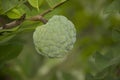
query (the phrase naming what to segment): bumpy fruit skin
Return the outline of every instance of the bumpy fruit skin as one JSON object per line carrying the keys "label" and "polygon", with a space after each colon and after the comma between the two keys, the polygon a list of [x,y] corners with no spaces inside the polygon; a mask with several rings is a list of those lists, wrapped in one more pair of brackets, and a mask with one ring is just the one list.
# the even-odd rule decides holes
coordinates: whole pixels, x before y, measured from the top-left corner
{"label": "bumpy fruit skin", "polygon": [[76,31],[74,27],[74,24],[69,20],[65,17],[64,16],[56,15],[54,16],[50,19],[49,20],[47,24],[40,26],[37,27],[33,35],[33,38],[36,49],[38,52],[39,53],[45,56],[50,57],[64,57],[68,52],[69,51],[73,48],[73,44],[75,43],[76,39]]}

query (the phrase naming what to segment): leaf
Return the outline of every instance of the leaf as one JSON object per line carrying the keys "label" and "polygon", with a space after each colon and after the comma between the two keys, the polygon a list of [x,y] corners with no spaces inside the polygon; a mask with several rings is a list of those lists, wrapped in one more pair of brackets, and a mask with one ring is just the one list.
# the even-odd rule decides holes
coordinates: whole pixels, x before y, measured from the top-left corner
{"label": "leaf", "polygon": [[42,4],[43,0],[28,0],[28,1],[31,5],[31,7],[32,5],[35,9],[36,7],[39,12],[39,6]]}
{"label": "leaf", "polygon": [[99,45],[97,44],[90,44],[90,45],[86,47],[83,51],[81,55],[81,59],[84,61],[88,60],[90,56],[94,54],[99,48]]}
{"label": "leaf", "polygon": [[15,41],[15,40],[2,44],[0,44],[0,63],[3,62],[7,61],[14,58],[18,56],[21,51],[23,47],[22,41],[18,40]]}
{"label": "leaf", "polygon": [[65,2],[67,0],[46,0],[50,7],[53,8],[54,8],[55,5],[61,3],[61,2]]}
{"label": "leaf", "polygon": [[116,30],[112,30],[112,37],[113,41],[118,42],[120,41],[120,32]]}
{"label": "leaf", "polygon": [[21,27],[18,32],[22,33],[20,32],[24,33],[22,32],[27,32],[34,31],[38,25],[42,25],[41,24],[40,22],[33,22],[29,21],[25,21],[19,26]]}
{"label": "leaf", "polygon": [[120,60],[120,53],[119,55],[120,49],[119,51],[120,44],[116,44],[118,45],[115,45],[111,47],[109,47],[107,52],[104,54],[98,53],[98,52],[94,55],[94,59],[93,62],[92,60],[90,64],[91,70],[92,75],[95,75],[102,72],[106,69],[112,66],[116,66],[114,65],[119,64]]}
{"label": "leaf", "polygon": [[18,30],[20,26],[18,26],[11,29],[2,29],[1,28],[0,33],[7,32],[12,32]]}
{"label": "leaf", "polygon": [[0,43],[4,43],[11,39],[15,36],[16,36],[17,33],[28,32],[35,30],[36,26],[41,23],[37,22],[26,21],[21,24],[21,25],[11,29],[4,29],[0,30]]}
{"label": "leaf", "polygon": [[42,8],[38,11],[37,12],[36,8],[30,9],[27,5],[23,4],[22,3],[21,8],[24,9],[24,13],[28,14],[26,16],[26,18],[30,18],[31,17],[39,14],[40,12],[41,14]]}
{"label": "leaf", "polygon": [[63,80],[76,80],[76,78],[72,75],[70,73],[65,72],[61,73],[62,77],[60,78],[59,76],[60,80],[63,78]]}
{"label": "leaf", "polygon": [[41,6],[44,0],[39,0],[39,6]]}
{"label": "leaf", "polygon": [[3,12],[0,14],[3,14],[7,12],[15,7],[19,4],[20,4],[18,0],[1,0],[1,7]]}
{"label": "leaf", "polygon": [[11,39],[15,36],[15,34],[9,33],[5,33],[5,35],[0,35],[0,44],[3,43],[4,43]]}
{"label": "leaf", "polygon": [[0,2],[0,14],[2,9],[1,6],[1,0]]}
{"label": "leaf", "polygon": [[104,13],[109,13],[109,14],[113,13],[120,12],[120,0],[114,0],[113,2],[104,9]]}
{"label": "leaf", "polygon": [[24,11],[22,9],[18,8],[15,8],[11,10],[6,13],[8,17],[12,19],[16,19],[20,18],[23,14]]}
{"label": "leaf", "polygon": [[0,30],[0,43],[3,43],[11,39],[15,36],[17,31],[19,28],[19,26],[11,29],[4,29]]}
{"label": "leaf", "polygon": [[96,71],[100,71],[104,69],[108,64],[111,58],[107,58],[107,56],[105,56],[99,53],[96,53],[95,56],[95,61]]}
{"label": "leaf", "polygon": [[94,80],[94,77],[90,74],[87,73],[85,79],[86,80]]}

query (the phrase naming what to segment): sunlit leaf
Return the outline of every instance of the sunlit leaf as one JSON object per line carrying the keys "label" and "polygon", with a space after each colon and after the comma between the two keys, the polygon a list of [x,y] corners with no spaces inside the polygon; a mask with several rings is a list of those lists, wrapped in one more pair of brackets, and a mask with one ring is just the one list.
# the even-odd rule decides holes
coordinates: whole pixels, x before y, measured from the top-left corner
{"label": "sunlit leaf", "polygon": [[18,18],[23,15],[16,9],[14,9],[10,11],[7,13],[7,15],[9,18],[14,19]]}
{"label": "sunlit leaf", "polygon": [[39,10],[39,6],[42,4],[43,0],[28,0],[28,1],[31,5],[32,6],[36,8],[38,9],[36,10]]}

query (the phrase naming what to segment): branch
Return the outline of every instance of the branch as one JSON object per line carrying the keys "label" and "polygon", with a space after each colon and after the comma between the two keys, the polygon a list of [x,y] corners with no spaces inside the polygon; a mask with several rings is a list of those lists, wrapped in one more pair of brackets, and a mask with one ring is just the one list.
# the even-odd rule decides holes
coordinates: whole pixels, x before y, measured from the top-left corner
{"label": "branch", "polygon": [[44,23],[45,25],[47,22],[47,20],[42,17],[44,16],[39,15],[35,15],[37,16],[34,16],[30,18],[29,18],[25,20],[36,21],[40,21]]}
{"label": "branch", "polygon": [[25,20],[25,16],[27,15],[23,14],[20,18],[14,21],[9,23],[2,26],[3,29],[9,29],[15,27],[19,25]]}
{"label": "branch", "polygon": [[9,29],[17,26],[24,22],[25,20],[36,21],[40,21],[44,23],[45,25],[47,22],[47,20],[42,17],[44,16],[56,8],[60,6],[66,2],[67,0],[66,1],[56,4],[54,7],[47,10],[40,14],[27,19],[25,19],[26,15],[24,14],[18,19],[12,22],[6,24],[2,26],[0,26],[1,29]]}
{"label": "branch", "polygon": [[44,16],[56,8],[60,6],[66,2],[67,1],[69,0],[66,0],[66,1],[56,4],[51,10],[51,8],[47,10],[40,14],[42,16]]}

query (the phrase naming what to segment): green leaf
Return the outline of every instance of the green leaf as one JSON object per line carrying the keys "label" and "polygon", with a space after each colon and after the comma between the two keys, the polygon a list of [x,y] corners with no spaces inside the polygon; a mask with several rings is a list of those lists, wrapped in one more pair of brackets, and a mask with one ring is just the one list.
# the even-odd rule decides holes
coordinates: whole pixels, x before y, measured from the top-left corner
{"label": "green leaf", "polygon": [[18,56],[21,51],[23,47],[23,45],[20,40],[15,41],[14,39],[13,41],[7,42],[9,43],[0,44],[0,62],[4,62],[8,60],[12,59]]}
{"label": "green leaf", "polygon": [[50,7],[53,8],[54,8],[55,5],[61,3],[61,2],[65,2],[67,0],[46,0]]}
{"label": "green leaf", "polygon": [[3,43],[11,39],[15,36],[17,31],[19,28],[19,26],[11,29],[4,29],[0,30],[0,43]]}
{"label": "green leaf", "polygon": [[104,13],[111,13],[109,14],[113,13],[120,12],[120,0],[114,0],[112,3],[105,8]]}
{"label": "green leaf", "polygon": [[[102,71],[105,67],[106,68],[107,65],[108,67],[108,64],[111,58],[110,59],[106,57],[108,56],[105,56],[99,53],[96,53],[94,57],[95,57],[95,62],[96,72]],[[94,69],[95,69],[95,68],[94,67]]]}
{"label": "green leaf", "polygon": [[13,19],[17,19],[21,17],[23,15],[24,11],[22,8],[15,8],[11,10],[6,13],[9,18]]}
{"label": "green leaf", "polygon": [[82,52],[84,54],[81,54],[81,58],[83,61],[88,60],[90,56],[94,54],[99,48],[99,45],[95,44],[91,44],[85,48]]}
{"label": "green leaf", "polygon": [[15,0],[1,0],[1,7],[3,12],[1,13],[3,14],[17,6],[17,5],[21,3],[18,3],[21,1]]}
{"label": "green leaf", "polygon": [[32,7],[37,8],[38,12],[39,10],[39,6],[42,4],[43,0],[28,0],[28,1],[31,5]]}
{"label": "green leaf", "polygon": [[[61,73],[61,74],[64,80],[76,80],[76,78],[74,76],[69,73],[65,72]],[[61,80],[61,78],[59,79]]]}
{"label": "green leaf", "polygon": [[34,22],[28,21],[24,21],[20,26],[21,28],[17,31],[21,33],[27,32],[34,31],[38,25],[42,25],[41,24],[40,22]]}
{"label": "green leaf", "polygon": [[11,39],[16,35],[12,33],[5,33],[5,35],[0,35],[0,44],[3,43],[4,43]]}
{"label": "green leaf", "polygon": [[118,42],[120,41],[120,32],[119,32],[116,30],[112,30],[112,37],[113,41]]}
{"label": "green leaf", "polygon": [[1,28],[0,33],[7,32],[13,32],[19,29],[20,26],[17,26],[17,27],[10,29],[2,29]]}
{"label": "green leaf", "polygon": [[7,14],[8,17],[12,19],[15,19],[20,17],[21,15],[21,13],[16,9],[12,9],[14,10],[9,11]]}
{"label": "green leaf", "polygon": [[94,77],[90,74],[87,73],[85,78],[87,78],[84,80],[94,80]]}
{"label": "green leaf", "polygon": [[117,44],[111,47],[108,47],[108,51],[104,54],[98,53],[98,52],[94,55],[93,59],[94,60],[90,62],[90,66],[92,75],[94,75],[98,74],[102,72],[106,69],[112,66],[114,66],[118,64],[119,64],[120,58],[120,53],[119,55],[120,49],[119,51],[120,44]]}
{"label": "green leaf", "polygon": [[1,4],[1,0],[0,2],[0,14],[2,9]]}
{"label": "green leaf", "polygon": [[26,17],[27,18],[29,18],[33,16],[37,15],[43,11],[42,8],[38,11],[37,12],[36,8],[34,8],[30,9],[27,5],[23,4],[20,6],[24,11],[25,12],[22,12],[27,14]]}

